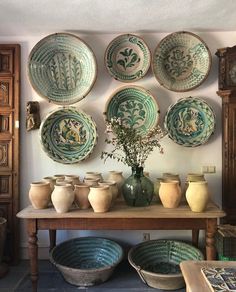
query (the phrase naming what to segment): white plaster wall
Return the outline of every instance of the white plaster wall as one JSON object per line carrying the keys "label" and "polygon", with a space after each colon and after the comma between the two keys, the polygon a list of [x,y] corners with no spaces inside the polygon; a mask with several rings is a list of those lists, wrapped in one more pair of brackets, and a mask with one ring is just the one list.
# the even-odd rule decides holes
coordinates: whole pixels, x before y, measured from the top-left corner
{"label": "white plaster wall", "polygon": [[[42,120],[46,114],[59,106],[50,103],[45,99],[41,98],[30,86],[27,76],[27,61],[30,51],[37,42],[48,34],[46,31],[44,35],[30,36],[0,37],[0,43],[21,43],[21,118],[20,122],[21,136],[21,151],[20,157],[21,161],[20,188],[20,207],[24,208],[29,204],[28,193],[30,183],[41,179],[42,177],[60,173],[67,174],[77,174],[83,177],[86,171],[100,171],[106,177],[109,170],[122,170],[126,177],[131,173],[129,167],[110,160],[105,164],[100,158],[101,151],[106,147],[104,140],[104,132],[105,128],[102,114],[107,100],[114,90],[125,84],[115,80],[107,73],[103,62],[105,50],[108,44],[118,34],[101,34],[93,35],[78,34],[93,50],[96,56],[98,65],[98,74],[96,82],[92,90],[85,99],[74,105],[93,117],[97,125],[99,140],[91,156],[86,160],[80,163],[71,165],[64,165],[53,161],[43,151],[40,144],[38,130],[27,132],[25,128],[26,102],[33,100],[40,102]],[[176,144],[167,137],[163,139],[164,155],[159,154],[158,150],[154,151],[147,160],[145,170],[149,171],[152,179],[161,176],[163,172],[176,172],[180,174],[183,183],[188,172],[201,172],[201,165],[216,165],[216,173],[206,175],[212,197],[216,203],[221,204],[221,183],[222,169],[221,146],[221,100],[216,93],[218,89],[218,60],[215,53],[218,48],[236,45],[236,32],[200,32],[196,32],[209,46],[213,58],[212,67],[208,78],[201,86],[194,90],[184,93],[178,93],[172,92],[160,86],[150,70],[144,78],[134,83],[148,89],[155,96],[161,111],[161,124],[165,113],[169,105],[175,102],[181,97],[194,96],[202,98],[211,105],[216,115],[216,131],[207,143],[199,147],[193,148],[187,148]],[[86,231],[80,232],[80,235],[96,235],[105,236],[116,239],[126,244],[136,244],[142,240],[142,231]],[[152,238],[169,238],[190,239],[190,232],[184,231],[150,231]],[[167,34],[141,34],[153,53],[158,42]],[[38,237],[39,245],[42,249],[49,246],[47,231],[40,231]],[[70,237],[76,237],[79,233],[75,231],[59,231],[58,236],[58,241],[66,240]],[[21,221],[21,233],[20,246],[24,248],[28,245],[24,222]],[[47,257],[47,253],[39,253],[41,257]],[[23,253],[23,258],[27,255]]]}

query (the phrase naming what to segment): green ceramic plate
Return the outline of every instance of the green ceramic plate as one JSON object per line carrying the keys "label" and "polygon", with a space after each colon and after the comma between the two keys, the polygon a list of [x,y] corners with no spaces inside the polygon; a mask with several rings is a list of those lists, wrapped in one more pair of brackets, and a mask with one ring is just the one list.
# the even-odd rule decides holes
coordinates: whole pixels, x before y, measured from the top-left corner
{"label": "green ceramic plate", "polygon": [[107,69],[111,76],[120,81],[125,82],[132,82],[137,80],[143,77],[147,72],[150,66],[151,56],[149,49],[143,40],[139,37],[135,35],[128,34],[124,34],[119,36],[112,41],[108,46],[105,53],[105,64]]}
{"label": "green ceramic plate", "polygon": [[79,110],[74,107],[69,107],[67,108],[61,108],[58,110],[56,110],[47,115],[41,124],[40,129],[40,138],[43,149],[49,157],[56,161],[61,163],[70,164],[78,162],[87,158],[92,151],[97,141],[96,125],[90,116]]}
{"label": "green ceramic plate", "polygon": [[97,67],[95,57],[91,49],[80,39],[74,35],[66,33],[57,33],[48,36],[39,41],[32,50],[29,57],[28,66],[28,74],[30,82],[32,86],[40,96],[47,98],[54,103],[63,105],[76,103],[85,97],[91,89],[95,81],[97,72]]}
{"label": "green ceramic plate", "polygon": [[151,129],[156,126],[159,120],[160,113],[158,105],[151,93],[145,89],[139,86],[124,86],[115,91],[112,95],[108,101],[106,105],[105,115],[107,120],[111,120],[111,118],[121,118],[124,124],[137,129],[140,134],[145,134]]}
{"label": "green ceramic plate", "polygon": [[200,85],[208,76],[211,65],[211,54],[206,44],[196,35],[190,32],[181,31],[173,33],[165,37],[158,45],[154,53],[152,67],[154,75],[160,84],[170,90],[178,92],[185,92],[193,89]]}
{"label": "green ceramic plate", "polygon": [[188,147],[194,147],[199,146],[207,142],[207,141],[214,132],[215,128],[215,115],[211,107],[203,100],[199,98],[188,97],[180,99],[174,104],[170,106],[165,116],[164,126],[168,132],[169,137],[178,144]]}

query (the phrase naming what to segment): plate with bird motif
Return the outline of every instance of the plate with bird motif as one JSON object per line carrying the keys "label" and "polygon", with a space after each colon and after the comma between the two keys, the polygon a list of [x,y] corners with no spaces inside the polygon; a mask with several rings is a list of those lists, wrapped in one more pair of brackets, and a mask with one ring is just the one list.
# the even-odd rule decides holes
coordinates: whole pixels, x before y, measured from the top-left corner
{"label": "plate with bird motif", "polygon": [[150,66],[151,58],[151,54],[149,49],[143,39],[138,36],[130,34],[125,34],[117,37],[113,40],[111,42],[108,46],[105,53],[105,64],[108,71],[111,76],[120,81],[125,82],[132,82],[141,79],[147,72]]}
{"label": "plate with bird motif", "polygon": [[70,107],[64,108],[64,107],[56,110],[48,114],[45,118],[41,124],[40,129],[40,139],[43,149],[50,158],[56,161],[61,163],[68,164],[76,163],[85,159],[90,155],[94,148],[97,142],[97,134],[96,127],[95,123],[91,117],[82,111],[77,109],[74,107]]}
{"label": "plate with bird motif", "polygon": [[89,92],[93,86],[96,79],[97,71],[97,66],[94,54],[87,44],[75,35],[67,33],[56,33],[47,36],[39,41],[33,48],[30,53],[28,63],[28,74],[29,80],[32,86],[39,95],[54,103],[64,105],[72,104],[77,102],[84,98]]}
{"label": "plate with bird motif", "polygon": [[203,83],[209,74],[211,66],[211,54],[205,42],[198,36],[190,32],[180,31],[168,35],[163,39],[160,42],[157,46],[154,52],[152,64],[153,73],[160,84],[171,91],[182,92],[191,90],[197,87]]}
{"label": "plate with bird motif", "polygon": [[117,90],[112,94],[110,98],[107,102],[105,111],[104,113],[106,120],[110,121],[113,118],[117,119],[120,118],[123,124],[127,126],[135,128],[139,134],[143,135],[147,134],[149,130],[153,129],[158,123],[160,115],[159,107],[155,99],[151,93],[147,90],[139,86],[123,86]]}
{"label": "plate with bird motif", "polygon": [[168,136],[175,142],[180,145],[188,147],[194,147],[199,146],[207,142],[211,136],[214,132],[215,128],[215,114],[212,108],[203,100],[199,98],[193,97],[189,97],[185,98],[181,98],[174,104],[169,107],[165,116],[164,125],[168,133]]}

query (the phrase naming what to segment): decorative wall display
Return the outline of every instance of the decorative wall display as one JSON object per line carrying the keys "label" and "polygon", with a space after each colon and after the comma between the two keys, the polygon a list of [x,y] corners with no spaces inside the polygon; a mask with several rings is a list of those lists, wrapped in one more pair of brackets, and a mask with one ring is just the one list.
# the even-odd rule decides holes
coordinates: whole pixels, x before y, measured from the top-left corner
{"label": "decorative wall display", "polygon": [[149,91],[139,86],[135,86],[124,86],[116,90],[111,96],[106,105],[106,108],[104,113],[106,120],[111,120],[111,118],[121,118],[123,123],[138,130],[139,134],[146,134],[149,130],[153,128],[158,124],[160,113],[159,107],[155,99]]}
{"label": "decorative wall display", "polygon": [[56,161],[61,163],[70,164],[78,162],[85,159],[89,156],[93,150],[97,142],[97,134],[95,122],[93,121],[91,117],[82,111],[77,109],[74,107],[70,107],[64,108],[64,107],[56,110],[48,114],[42,122],[40,129],[40,138],[43,149],[49,157]]}
{"label": "decorative wall display", "polygon": [[87,44],[75,35],[66,33],[56,33],[47,36],[38,42],[34,47],[29,55],[28,68],[28,74],[31,85],[39,95],[46,98],[50,101],[54,103],[63,105],[76,103],[85,97],[91,89],[96,79],[97,71],[97,66],[95,56],[94,54]]}
{"label": "decorative wall display", "polygon": [[215,115],[211,107],[203,100],[199,98],[194,97],[180,98],[176,103],[170,106],[165,116],[164,125],[168,132],[168,136],[176,143],[187,147],[195,147],[203,144],[207,142],[207,141],[214,132],[215,126]]}
{"label": "decorative wall display", "polygon": [[39,102],[35,101],[29,101],[28,103],[27,101],[26,112],[26,127],[27,131],[33,130],[34,129],[38,129],[40,126],[41,121],[40,116],[40,111]]}
{"label": "decorative wall display", "polygon": [[182,92],[191,90],[199,86],[208,76],[211,65],[211,54],[205,42],[198,36],[190,32],[180,31],[168,35],[163,39],[161,41],[156,48],[154,53],[152,65],[154,75],[160,84],[171,91]]}
{"label": "decorative wall display", "polygon": [[108,71],[111,76],[120,81],[125,82],[132,82],[137,80],[143,77],[147,72],[150,66],[151,58],[151,54],[149,49],[143,39],[138,36],[130,34],[125,34],[117,37],[113,40],[111,42],[108,46],[105,53],[105,64]]}

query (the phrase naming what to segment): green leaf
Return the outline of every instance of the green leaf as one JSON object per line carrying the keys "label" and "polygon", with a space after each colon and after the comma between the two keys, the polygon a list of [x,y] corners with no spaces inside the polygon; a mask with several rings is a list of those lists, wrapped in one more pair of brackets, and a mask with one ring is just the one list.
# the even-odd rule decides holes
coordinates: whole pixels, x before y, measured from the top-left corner
{"label": "green leaf", "polygon": [[117,61],[117,64],[121,65],[125,70],[125,61],[121,59]]}

